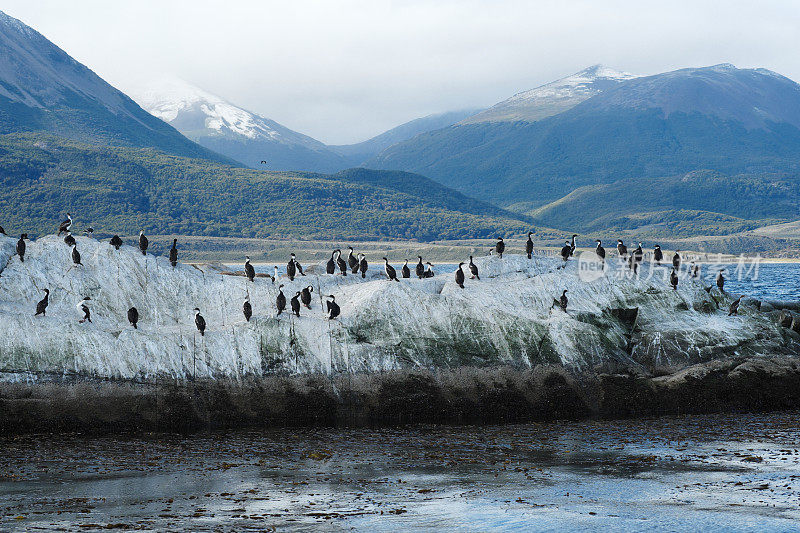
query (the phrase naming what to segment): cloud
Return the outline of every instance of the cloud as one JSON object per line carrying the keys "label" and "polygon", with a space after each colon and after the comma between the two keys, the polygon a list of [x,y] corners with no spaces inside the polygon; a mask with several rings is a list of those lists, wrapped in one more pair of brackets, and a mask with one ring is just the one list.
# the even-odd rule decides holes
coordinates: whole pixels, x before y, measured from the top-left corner
{"label": "cloud", "polygon": [[598,63],[637,73],[649,74],[677,68],[728,62],[741,66],[762,66],[799,80],[796,52],[800,47],[800,3],[792,0],[763,3],[740,2],[544,1],[336,1],[155,1],[119,2],[40,0],[5,0],[3,10],[29,24],[123,91],[138,89],[152,79],[172,74],[297,130],[329,143],[356,142],[421,115],[455,109],[488,106],[513,94]]}

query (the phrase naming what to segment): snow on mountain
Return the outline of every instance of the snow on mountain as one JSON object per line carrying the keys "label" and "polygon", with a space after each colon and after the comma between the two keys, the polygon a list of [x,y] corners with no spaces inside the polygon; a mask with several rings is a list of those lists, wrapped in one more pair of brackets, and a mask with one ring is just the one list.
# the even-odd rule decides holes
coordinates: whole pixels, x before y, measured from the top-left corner
{"label": "snow on mountain", "polygon": [[317,140],[292,130],[274,121],[234,105],[220,97],[181,80],[172,78],[157,81],[144,90],[133,94],[136,101],[151,114],[167,122],[189,138],[208,148],[238,160],[254,168],[277,170],[303,170],[327,172],[338,171],[347,166],[339,155]]}
{"label": "snow on mountain", "polygon": [[535,121],[557,114],[573,107],[583,101],[621,82],[639,77],[630,73],[617,71],[602,65],[594,65],[574,74],[530,90],[521,92],[497,104],[485,111],[464,120],[463,124],[486,122]]}
{"label": "snow on mountain", "polygon": [[[306,266],[306,276],[273,284],[269,278],[248,279],[182,264],[173,269],[165,258],[140,254],[137,248],[124,245],[118,252],[105,241],[76,237],[83,265],[73,266],[69,249],[58,236],[51,235],[29,242],[24,264],[14,253],[14,239],[0,235],[0,380],[37,379],[41,374],[60,376],[74,373],[113,378],[231,378],[275,372],[313,372],[374,371],[413,367],[444,368],[462,366],[560,364],[573,371],[589,371],[603,364],[659,366],[682,365],[728,356],[796,353],[797,347],[767,315],[742,305],[739,316],[727,317],[728,296],[713,292],[723,305],[718,310],[698,280],[683,279],[675,292],[664,280],[665,267],[654,278],[610,277],[584,282],[578,274],[577,260],[560,269],[561,258],[510,255],[475,258],[481,280],[467,280],[465,290],[455,285],[452,274],[390,283],[380,272],[369,272],[367,278],[324,274],[324,264]],[[288,300],[305,286],[314,286],[311,309],[302,308],[298,318],[287,311],[277,317],[274,304],[280,283]],[[339,319],[329,322],[321,312],[322,298],[333,293],[342,310]],[[93,322],[81,323],[76,303],[89,295]],[[32,316],[45,287],[51,291],[47,316]],[[208,326],[203,337],[196,331],[193,310],[198,306]],[[568,313],[553,308],[553,300],[568,288]],[[134,305],[139,312],[138,330],[127,324],[127,310]],[[246,323],[241,310],[246,294],[252,303],[253,319]],[[626,268],[608,263],[608,269]]]}

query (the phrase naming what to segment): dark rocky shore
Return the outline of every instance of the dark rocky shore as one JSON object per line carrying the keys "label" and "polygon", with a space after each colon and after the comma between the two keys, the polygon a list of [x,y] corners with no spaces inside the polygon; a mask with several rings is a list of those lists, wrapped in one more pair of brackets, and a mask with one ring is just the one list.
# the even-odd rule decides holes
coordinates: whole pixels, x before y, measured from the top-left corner
{"label": "dark rocky shore", "polygon": [[279,376],[250,380],[144,384],[118,381],[64,380],[35,383],[5,383],[0,386],[0,432],[7,433],[79,431],[93,433],[140,431],[172,432],[298,426],[372,426],[426,423],[459,424],[515,423],[558,419],[609,418],[724,412],[749,412],[800,408],[800,360],[785,356],[715,360],[672,372],[665,369],[654,375],[620,369],[588,375],[572,375],[557,366],[521,370],[505,367],[426,371],[394,371],[370,374]]}

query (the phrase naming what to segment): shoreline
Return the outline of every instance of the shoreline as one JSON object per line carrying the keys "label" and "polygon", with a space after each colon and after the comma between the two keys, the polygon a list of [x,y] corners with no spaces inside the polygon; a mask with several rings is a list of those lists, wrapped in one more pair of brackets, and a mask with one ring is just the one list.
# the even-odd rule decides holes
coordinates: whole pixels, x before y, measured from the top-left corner
{"label": "shoreline", "polygon": [[611,419],[728,412],[760,412],[800,408],[800,359],[789,357],[736,357],[643,375],[640,370],[620,368],[584,375],[572,375],[556,365],[521,369],[506,367],[387,371],[381,373],[280,375],[234,380],[200,380],[193,382],[138,383],[122,381],[54,378],[49,381],[0,383],[0,430],[5,434],[80,432],[95,434],[136,432],[179,433],[246,428],[315,427],[390,427],[419,424],[474,425],[538,422],[565,419]]}

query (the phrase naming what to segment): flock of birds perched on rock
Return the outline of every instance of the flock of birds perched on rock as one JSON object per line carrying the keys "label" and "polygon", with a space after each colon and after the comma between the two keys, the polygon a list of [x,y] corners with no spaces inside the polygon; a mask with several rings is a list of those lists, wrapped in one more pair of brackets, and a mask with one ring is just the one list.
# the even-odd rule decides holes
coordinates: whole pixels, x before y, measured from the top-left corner
{"label": "flock of birds perched on rock", "polygon": [[[345,260],[340,249],[334,249],[325,267],[328,275],[359,275],[365,279],[369,265],[364,253],[355,254],[352,246],[348,246],[348,254]],[[645,257],[641,242],[630,254],[622,239],[617,239],[618,260],[636,274]],[[82,266],[81,257],[75,239],[72,235],[73,219],[70,213],[58,227],[58,236],[65,234],[64,241],[71,249],[70,255],[74,266]],[[311,310],[313,286],[309,285],[296,293],[290,300],[291,313],[299,317],[301,305]],[[454,275],[456,285],[463,290],[467,279],[463,266],[468,265],[469,279],[480,280],[478,268],[471,255],[468,262],[459,263]],[[407,258],[400,270],[400,276],[384,255],[384,272],[388,280],[397,282],[412,277]],[[672,258],[672,269],[669,276],[669,284],[677,291],[682,260],[680,250],[676,250]],[[418,261],[413,271],[418,279],[434,278],[433,264],[423,261],[422,256],[418,256]],[[557,268],[564,268],[575,252],[577,234],[573,234],[559,251],[564,264]],[[306,276],[295,254],[291,252],[285,275],[292,281],[299,275]],[[333,294],[326,296],[326,317],[330,320],[336,319],[342,312]],[[91,298],[87,296],[81,299],[76,306],[83,315],[79,323],[92,322],[90,304]],[[280,283],[275,303],[278,317],[286,310],[287,301],[283,291],[284,285]],[[50,293],[49,289],[43,289],[44,298],[37,302],[35,316],[46,315]],[[16,251],[21,263],[25,260],[27,233],[22,233],[17,243]],[[194,308],[195,325],[202,337],[205,333],[206,322],[199,308]],[[248,255],[244,264],[244,273],[249,282],[255,282],[256,272]],[[502,258],[506,248],[504,240],[501,236],[488,252]],[[173,240],[168,256],[169,262],[174,269],[178,263],[177,238]],[[138,329],[139,313],[134,306],[127,311],[127,319],[133,328]],[[241,309],[245,318],[249,322],[253,314],[249,291]],[[149,247],[149,241],[143,231],[139,232],[138,247],[142,255],[146,255]],[[568,304],[565,288],[558,299],[553,299],[553,306],[566,312]],[[606,253],[601,240],[597,239],[595,253],[605,269]],[[665,259],[660,246],[655,244],[652,255],[653,263],[660,264]],[[532,232],[528,232],[525,250],[528,259],[532,259],[533,249]],[[717,273],[716,284],[719,290],[724,293],[725,280],[722,269]],[[691,278],[699,278],[700,267],[691,261],[688,273]],[[109,244],[117,250],[124,244],[118,234],[110,238]],[[737,314],[743,294],[730,305],[729,316]],[[279,277],[277,265],[272,276],[267,275],[274,284]],[[93,235],[93,230],[90,226],[84,231],[89,238]],[[719,308],[719,304],[710,292],[710,286],[706,290]],[[6,235],[5,231],[0,226],[0,235]]]}

